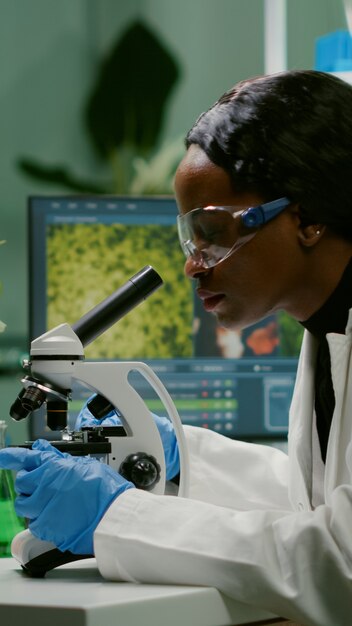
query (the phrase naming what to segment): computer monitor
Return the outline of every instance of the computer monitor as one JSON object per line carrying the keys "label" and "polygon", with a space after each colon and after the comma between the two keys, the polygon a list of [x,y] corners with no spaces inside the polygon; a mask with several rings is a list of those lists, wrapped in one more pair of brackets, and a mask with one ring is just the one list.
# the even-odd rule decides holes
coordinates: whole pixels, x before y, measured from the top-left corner
{"label": "computer monitor", "polygon": [[[39,196],[29,198],[29,264],[30,340],[63,322],[73,323],[123,284],[145,265],[151,265],[163,278],[164,286],[87,347],[85,353],[87,359],[143,361],[150,365],[163,382],[173,399],[183,422],[212,429],[230,437],[250,440],[283,438],[287,435],[289,409],[295,378],[302,328],[284,313],[273,315],[242,332],[229,331],[219,327],[214,316],[206,312],[195,293],[193,284],[183,274],[184,258],[179,245],[176,226],[177,206],[172,197]],[[72,428],[78,412],[91,393],[89,389],[77,386],[74,390],[69,415],[69,424]],[[161,414],[163,409],[158,399],[143,381],[135,382],[151,411]],[[32,438],[51,435],[45,429],[44,415],[36,412],[31,421]]]}

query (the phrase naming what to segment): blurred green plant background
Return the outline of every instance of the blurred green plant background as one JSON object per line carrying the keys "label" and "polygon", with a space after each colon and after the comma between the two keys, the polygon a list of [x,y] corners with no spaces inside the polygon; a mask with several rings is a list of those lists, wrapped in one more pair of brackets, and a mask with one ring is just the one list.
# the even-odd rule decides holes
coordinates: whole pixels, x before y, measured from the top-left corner
{"label": "blurred green plant background", "polygon": [[181,71],[178,61],[156,34],[141,21],[137,20],[129,25],[98,65],[96,75],[82,111],[83,124],[93,150],[107,174],[94,180],[83,178],[64,164],[49,165],[40,161],[34,156],[23,155],[18,158],[17,165],[20,171],[34,180],[60,186],[76,193],[109,194],[159,194],[172,193],[174,173],[184,151],[183,136],[160,144],[160,139],[170,97],[179,79]]}

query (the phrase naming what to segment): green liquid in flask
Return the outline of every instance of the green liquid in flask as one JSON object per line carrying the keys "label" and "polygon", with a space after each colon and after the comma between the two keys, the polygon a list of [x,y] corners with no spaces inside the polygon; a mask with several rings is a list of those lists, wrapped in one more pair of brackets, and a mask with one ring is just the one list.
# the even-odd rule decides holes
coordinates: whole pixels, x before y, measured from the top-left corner
{"label": "green liquid in flask", "polygon": [[[14,505],[16,494],[15,494],[12,470],[0,469],[0,557],[11,557],[11,543],[14,536],[25,528],[25,521],[17,516]],[[7,426],[5,421],[0,421],[0,449],[5,447],[5,435]]]}

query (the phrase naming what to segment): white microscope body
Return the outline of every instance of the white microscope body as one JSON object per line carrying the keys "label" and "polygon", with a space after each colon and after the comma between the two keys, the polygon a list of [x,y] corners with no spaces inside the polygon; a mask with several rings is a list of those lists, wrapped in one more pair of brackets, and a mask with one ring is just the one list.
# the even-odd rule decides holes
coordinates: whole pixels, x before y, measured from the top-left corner
{"label": "white microscope body", "polygon": [[[61,442],[51,442],[58,448],[76,455],[90,454],[96,456],[139,487],[159,495],[165,493],[167,487],[164,451],[160,435],[150,412],[142,398],[130,383],[130,374],[135,371],[142,375],[160,398],[171,421],[177,438],[180,460],[180,475],[178,495],[184,497],[188,495],[188,464],[187,449],[181,421],[173,401],[162,383],[150,367],[141,362],[89,362],[84,360],[84,344],[88,343],[163,283],[152,267],[147,266],[117,292],[114,303],[109,302],[110,310],[107,318],[104,312],[108,299],[72,326],[63,323],[31,342],[30,361],[27,365],[30,374],[22,380],[23,390],[11,409],[11,415],[16,419],[21,419],[43,402],[50,403],[65,405],[71,399],[70,392],[76,382],[84,385],[103,399],[111,409],[116,408],[122,427],[94,427],[72,432],[63,427]],[[44,576],[46,571],[66,562],[86,557],[59,552],[54,545],[34,538],[28,529],[15,536],[12,545],[12,553],[26,572],[33,576]],[[154,284],[146,289],[144,284],[151,277]],[[155,285],[156,275],[160,281]],[[126,288],[128,303],[126,307]],[[111,306],[115,312],[111,315]]]}

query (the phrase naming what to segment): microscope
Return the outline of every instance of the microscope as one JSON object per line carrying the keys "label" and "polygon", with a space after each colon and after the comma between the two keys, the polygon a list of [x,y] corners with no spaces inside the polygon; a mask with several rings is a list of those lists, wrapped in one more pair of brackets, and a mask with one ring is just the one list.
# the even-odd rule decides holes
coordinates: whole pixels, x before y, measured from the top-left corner
{"label": "microscope", "polygon": [[[188,461],[186,444],[181,421],[175,406],[165,387],[150,367],[142,362],[107,362],[85,361],[83,348],[104,332],[162,285],[163,281],[157,272],[150,266],[146,266],[109,297],[104,300],[71,326],[63,323],[32,341],[29,361],[23,363],[26,374],[22,380],[22,389],[10,410],[11,418],[21,421],[43,405],[46,409],[46,421],[48,429],[61,432],[59,441],[51,441],[52,446],[76,456],[90,455],[109,465],[137,487],[158,495],[164,494],[167,490],[165,460],[161,438],[152,416],[143,399],[131,383],[131,373],[136,372],[143,376],[159,397],[172,424],[177,438],[180,460],[180,476],[177,496],[188,497]],[[53,543],[36,539],[28,530],[24,530],[12,540],[12,553],[30,577],[44,577],[47,571],[66,563],[90,557],[94,555],[75,555],[68,551],[60,552]],[[78,431],[68,429],[68,408],[72,395],[72,386],[77,382],[89,388],[94,396],[88,404],[88,408],[101,425],[83,428]],[[121,423],[117,426],[104,426],[104,418],[115,409]],[[30,441],[24,446],[32,447]]]}

